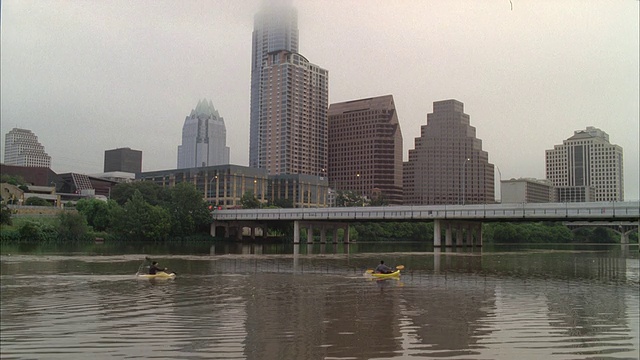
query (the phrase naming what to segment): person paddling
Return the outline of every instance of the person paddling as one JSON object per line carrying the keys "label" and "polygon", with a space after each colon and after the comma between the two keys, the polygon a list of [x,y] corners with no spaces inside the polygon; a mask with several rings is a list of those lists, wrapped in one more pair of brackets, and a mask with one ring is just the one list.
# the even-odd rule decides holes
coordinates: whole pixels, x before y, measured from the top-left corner
{"label": "person paddling", "polygon": [[379,265],[378,265],[374,271],[376,273],[388,274],[393,272],[393,269],[392,269],[386,265],[385,265],[383,260],[381,260]]}
{"label": "person paddling", "polygon": [[151,266],[149,268],[149,273],[150,275],[154,275],[158,272],[166,272],[167,269],[165,268],[160,268],[158,267],[158,263],[157,261],[153,261]]}

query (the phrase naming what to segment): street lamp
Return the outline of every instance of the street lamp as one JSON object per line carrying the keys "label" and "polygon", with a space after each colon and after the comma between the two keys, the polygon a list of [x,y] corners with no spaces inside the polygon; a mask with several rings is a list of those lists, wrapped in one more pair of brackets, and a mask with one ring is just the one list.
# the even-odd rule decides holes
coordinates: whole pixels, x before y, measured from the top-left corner
{"label": "street lamp", "polygon": [[462,176],[462,205],[465,205],[465,200],[466,180],[466,165],[470,160],[470,158],[466,158],[462,165],[462,170],[461,168]]}

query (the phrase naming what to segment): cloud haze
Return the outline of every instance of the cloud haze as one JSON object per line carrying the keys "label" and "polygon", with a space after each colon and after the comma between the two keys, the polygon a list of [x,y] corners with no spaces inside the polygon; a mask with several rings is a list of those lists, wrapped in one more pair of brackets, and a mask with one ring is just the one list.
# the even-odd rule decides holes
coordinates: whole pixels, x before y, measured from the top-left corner
{"label": "cloud haze", "polygon": [[[596,126],[609,134],[611,142],[624,148],[625,199],[638,199],[639,178],[639,2],[632,0],[609,1],[454,1],[310,0],[292,2],[299,11],[300,53],[312,62],[328,70],[330,103],[392,93],[394,97],[404,138],[404,157],[412,149],[434,101],[453,98],[463,102],[491,163],[497,164],[503,179],[523,177],[545,178],[545,151],[587,126]],[[254,16],[261,4],[256,1],[223,0],[213,1],[34,1],[3,0],[1,4],[0,59],[2,153],[5,135],[13,126],[33,130],[51,157],[55,172],[102,172],[104,151],[123,146],[143,151],[143,171],[175,168],[183,121],[201,98],[211,99],[226,124],[232,164],[248,165],[251,36]]]}

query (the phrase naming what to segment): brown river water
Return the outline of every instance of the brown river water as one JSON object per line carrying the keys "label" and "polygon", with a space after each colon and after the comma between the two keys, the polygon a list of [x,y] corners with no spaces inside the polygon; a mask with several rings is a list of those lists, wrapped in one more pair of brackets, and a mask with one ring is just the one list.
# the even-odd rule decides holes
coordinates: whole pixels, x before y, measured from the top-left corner
{"label": "brown river water", "polygon": [[[583,249],[508,248],[417,251],[409,246],[351,245],[267,248],[259,245],[218,246],[207,253],[153,254],[153,259],[178,273],[174,280],[140,280],[134,275],[147,254],[102,254],[77,252],[26,254],[4,254],[0,256],[1,286],[0,359],[557,359],[638,359],[640,355],[639,319],[640,315],[640,266],[637,246],[588,247]],[[363,274],[382,259],[389,265],[405,265],[401,278],[377,281]]]}

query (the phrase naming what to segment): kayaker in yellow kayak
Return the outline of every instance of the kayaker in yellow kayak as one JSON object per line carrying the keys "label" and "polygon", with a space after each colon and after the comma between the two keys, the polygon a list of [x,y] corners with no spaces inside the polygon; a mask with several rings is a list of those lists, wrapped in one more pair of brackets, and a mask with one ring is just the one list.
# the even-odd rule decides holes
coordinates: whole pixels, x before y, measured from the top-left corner
{"label": "kayaker in yellow kayak", "polygon": [[394,272],[394,270],[386,265],[385,265],[383,260],[381,260],[379,265],[378,265],[374,271],[375,273],[388,274]]}
{"label": "kayaker in yellow kayak", "polygon": [[165,268],[160,268],[158,267],[158,263],[157,261],[153,261],[151,266],[149,268],[149,273],[150,275],[154,275],[158,272],[166,272],[167,269]]}

